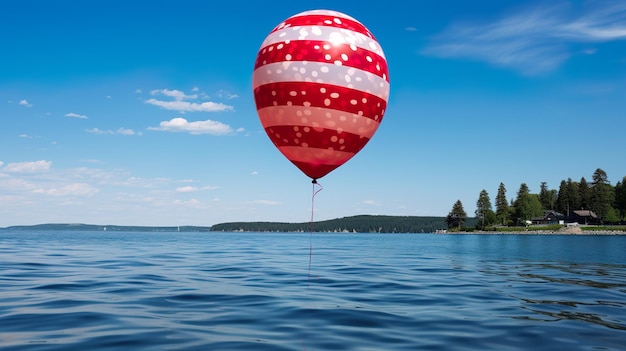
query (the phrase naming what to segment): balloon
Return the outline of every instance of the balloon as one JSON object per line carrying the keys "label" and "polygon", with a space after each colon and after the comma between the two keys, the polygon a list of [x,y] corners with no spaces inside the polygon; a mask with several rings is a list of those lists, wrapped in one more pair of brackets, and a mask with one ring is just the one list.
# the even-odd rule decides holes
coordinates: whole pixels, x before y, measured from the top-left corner
{"label": "balloon", "polygon": [[262,44],[258,52],[253,73],[253,89],[258,116],[265,131],[277,149],[306,175],[314,180],[322,177],[345,163],[363,148],[372,137],[383,119],[389,95],[389,80],[387,63],[382,48],[367,28],[355,19],[343,13],[327,10],[313,10],[300,13],[288,18],[271,31]]}

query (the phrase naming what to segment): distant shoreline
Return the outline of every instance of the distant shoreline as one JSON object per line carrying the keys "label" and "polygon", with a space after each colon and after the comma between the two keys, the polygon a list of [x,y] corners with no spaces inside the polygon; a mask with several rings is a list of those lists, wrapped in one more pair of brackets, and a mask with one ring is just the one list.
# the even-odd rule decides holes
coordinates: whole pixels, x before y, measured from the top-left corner
{"label": "distant shoreline", "polygon": [[564,227],[558,230],[535,230],[511,231],[475,231],[471,232],[451,231],[446,231],[445,234],[514,234],[521,235],[519,234],[538,235],[626,235],[626,231],[622,230],[609,230],[605,229],[599,230],[590,230],[588,229],[584,230],[576,225],[571,227]]}
{"label": "distant shoreline", "polygon": [[455,232],[435,233],[438,234],[469,235],[473,234],[488,235],[626,235],[626,231],[584,231],[580,233],[568,233],[556,231],[536,231],[530,230],[528,231],[504,231],[500,232],[496,231],[484,231],[462,232]]}
{"label": "distant shoreline", "polygon": [[[380,226],[365,225],[360,228],[352,227],[355,217],[331,221],[333,225],[322,226],[322,222],[316,222],[314,233],[358,233],[363,234],[374,233],[389,234],[393,233],[400,234],[427,234],[425,233],[460,235],[466,234],[487,235],[626,235],[626,230],[624,226],[613,228],[609,227],[577,226],[569,226],[558,228],[535,228],[531,227],[525,228],[498,228],[503,231],[493,231],[473,230],[467,231],[445,230],[419,230],[419,228],[409,228],[396,225],[397,221],[394,217],[365,216],[357,218],[357,223],[363,223],[369,220],[376,221],[380,219],[388,219],[392,223],[384,223]],[[267,222],[259,223],[245,223],[241,222],[226,227],[222,225],[208,226],[135,226],[111,225],[100,225],[76,223],[52,223],[33,225],[23,225],[0,228],[0,231],[8,230],[57,231],[104,231],[117,232],[121,231],[128,232],[226,232],[239,233],[243,232],[260,233],[287,233],[310,232],[310,224],[296,224],[284,226],[284,224]],[[341,221],[350,222],[352,223],[341,223]],[[405,221],[408,218],[400,218]],[[371,230],[374,226],[377,230]]]}

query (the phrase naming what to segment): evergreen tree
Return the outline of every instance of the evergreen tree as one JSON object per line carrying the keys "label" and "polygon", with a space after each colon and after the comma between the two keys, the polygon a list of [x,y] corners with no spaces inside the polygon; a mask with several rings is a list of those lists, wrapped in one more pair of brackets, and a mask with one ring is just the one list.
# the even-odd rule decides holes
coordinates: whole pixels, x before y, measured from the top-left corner
{"label": "evergreen tree", "polygon": [[509,209],[508,202],[506,196],[506,189],[503,183],[500,183],[497,193],[495,201],[496,211],[496,217],[499,223],[505,226],[509,217]]}
{"label": "evergreen tree", "polygon": [[454,204],[450,212],[446,218],[446,222],[449,228],[457,228],[457,230],[461,230],[463,223],[467,220],[467,215],[460,200],[457,200]]}
{"label": "evergreen tree", "polygon": [[532,218],[541,216],[543,214],[543,210],[537,194],[530,194],[530,191],[528,187],[525,183],[522,183],[519,190],[518,189],[517,197],[514,202],[515,214],[518,224],[523,224],[527,221],[532,219]]}
{"label": "evergreen tree", "polygon": [[583,177],[582,177],[578,185],[579,195],[580,201],[579,206],[581,207],[577,208],[573,208],[576,209],[589,209],[590,207],[590,193],[589,186],[585,178]]}
{"label": "evergreen tree", "polygon": [[539,199],[543,209],[552,209],[552,192],[548,189],[547,182],[541,182],[539,197]]}
{"label": "evergreen tree", "polygon": [[492,209],[492,206],[489,195],[484,188],[480,193],[476,205],[475,215],[477,220],[477,227],[480,227],[480,229],[484,229],[485,227],[494,223],[495,219],[495,214]]}
{"label": "evergreen tree", "polygon": [[590,209],[594,211],[599,218],[602,219],[607,215],[612,207],[615,197],[613,188],[610,184],[606,172],[598,167],[592,177],[592,186],[589,191]]}
{"label": "evergreen tree", "polygon": [[567,182],[563,179],[560,184],[558,193],[557,198],[556,210],[559,212],[567,214],[567,211],[569,207],[570,199]]}
{"label": "evergreen tree", "polygon": [[568,188],[569,202],[568,211],[563,213],[570,215],[571,211],[576,210],[581,208],[580,187],[579,183],[571,180],[569,177],[567,183]]}
{"label": "evergreen tree", "polygon": [[617,211],[617,214],[620,220],[625,219],[626,215],[626,176],[624,176],[621,182],[619,180],[615,186],[615,196],[614,207]]}

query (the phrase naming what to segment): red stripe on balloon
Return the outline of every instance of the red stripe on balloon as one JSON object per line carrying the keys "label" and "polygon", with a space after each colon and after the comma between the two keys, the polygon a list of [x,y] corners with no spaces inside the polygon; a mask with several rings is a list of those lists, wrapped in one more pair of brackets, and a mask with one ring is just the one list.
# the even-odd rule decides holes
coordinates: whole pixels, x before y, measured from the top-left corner
{"label": "red stripe on balloon", "polygon": [[362,149],[369,140],[369,138],[346,132],[340,132],[330,129],[293,126],[274,126],[266,128],[266,132],[273,142],[277,147],[290,146],[298,146],[306,148],[313,148],[335,150],[346,152],[355,153]]}
{"label": "red stripe on balloon", "polygon": [[379,55],[371,51],[355,46],[348,44],[332,44],[327,41],[301,40],[296,40],[292,41],[284,41],[275,43],[260,50],[254,65],[254,69],[267,64],[279,62],[294,61],[302,61],[326,63],[339,63],[344,66],[351,67],[365,71],[384,78],[388,81],[388,69],[386,60]]}
{"label": "red stripe on balloon", "polygon": [[339,28],[353,31],[367,36],[373,39],[375,39],[372,33],[362,24],[360,22],[343,17],[330,15],[331,14],[307,14],[303,16],[297,15],[287,19],[273,30],[272,33],[287,27],[306,26],[321,26]]}
{"label": "red stripe on balloon", "polygon": [[265,107],[286,105],[310,107],[321,107],[338,110],[359,115],[381,122],[386,108],[387,102],[375,95],[370,94],[366,92],[329,84],[317,83],[287,82],[280,82],[261,85],[255,89],[254,94],[257,110]]}
{"label": "red stripe on balloon", "polygon": [[283,146],[277,148],[281,153],[308,176],[314,179],[317,179],[322,177],[329,172],[342,165],[353,157],[356,154],[342,151],[295,146]]}
{"label": "red stripe on balloon", "polygon": [[289,160],[306,175],[312,179],[317,179],[321,178],[332,171],[342,165],[340,164],[338,165],[320,164],[311,163],[295,161],[296,160]]}
{"label": "red stripe on balloon", "polygon": [[316,164],[339,165],[344,163],[355,155],[355,153],[326,149],[321,149],[297,146],[284,146],[276,148],[279,150],[290,160],[302,163]]}

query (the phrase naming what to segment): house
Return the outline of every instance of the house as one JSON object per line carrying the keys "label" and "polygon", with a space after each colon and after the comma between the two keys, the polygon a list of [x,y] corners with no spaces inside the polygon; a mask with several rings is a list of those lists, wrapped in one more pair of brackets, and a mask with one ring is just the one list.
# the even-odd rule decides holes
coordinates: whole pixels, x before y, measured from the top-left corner
{"label": "house", "polygon": [[570,222],[577,222],[581,224],[598,224],[600,223],[600,219],[598,217],[593,211],[589,210],[574,210],[571,216],[570,217]]}
{"label": "house", "polygon": [[544,211],[544,212],[542,217],[532,218],[531,220],[532,224],[558,224],[565,220],[566,216],[565,215],[553,210]]}

